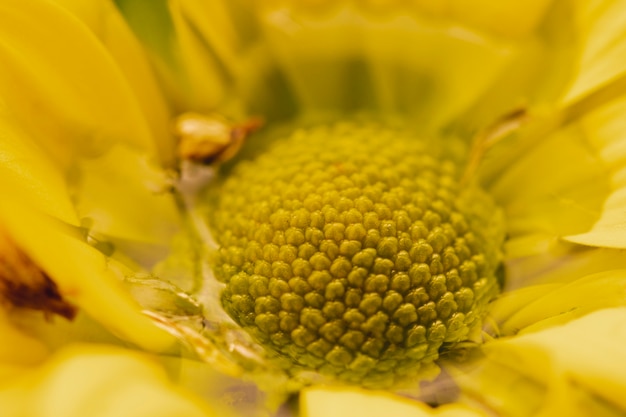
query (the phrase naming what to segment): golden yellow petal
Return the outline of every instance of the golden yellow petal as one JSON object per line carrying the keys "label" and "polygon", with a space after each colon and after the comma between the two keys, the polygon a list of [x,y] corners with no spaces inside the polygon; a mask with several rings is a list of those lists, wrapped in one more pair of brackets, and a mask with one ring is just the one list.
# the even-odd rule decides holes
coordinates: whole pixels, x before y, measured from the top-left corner
{"label": "golden yellow petal", "polygon": [[95,37],[73,16],[55,4],[45,1],[37,0],[26,3],[16,0],[6,0],[0,6],[0,61],[3,69],[0,75],[0,94],[3,99],[0,115],[11,118],[37,140],[38,144],[64,168],[79,155],[91,155],[96,154],[119,140],[156,157],[156,146],[142,112],[123,74]]}
{"label": "golden yellow petal", "polygon": [[184,7],[181,1],[155,2],[148,7],[142,2],[120,0],[115,3],[137,36],[147,48],[158,71],[160,80],[176,112],[182,112],[190,110],[208,112],[228,98],[229,77],[215,55],[208,47],[206,41],[192,20],[185,13]]}
{"label": "golden yellow petal", "polygon": [[[448,0],[448,12],[460,20],[482,29],[506,36],[519,37],[531,34],[541,22],[546,12],[552,4],[552,0],[515,1],[481,0],[477,1],[465,0]],[[419,0],[418,3],[427,3],[427,0]]]}
{"label": "golden yellow petal", "polygon": [[70,192],[63,172],[51,161],[49,157],[33,139],[19,128],[10,120],[0,113],[0,178],[2,178],[1,199],[18,199],[32,207],[42,211],[69,224],[76,225],[80,223],[75,209],[69,198]]}
{"label": "golden yellow petal", "polygon": [[72,13],[97,37],[106,49],[122,72],[128,84],[132,89],[150,129],[152,136],[156,142],[161,162],[166,166],[173,165],[175,154],[174,149],[175,145],[171,132],[171,109],[164,96],[158,81],[150,64],[147,53],[132,32],[118,10],[111,1],[105,0],[86,1],[78,0],[53,0],[58,4]]}
{"label": "golden yellow petal", "polygon": [[[3,340],[0,344],[0,365],[30,366],[38,364],[46,358],[48,354],[48,350],[41,342],[34,338],[25,334],[19,330],[11,323],[2,307],[0,307],[0,340]],[[0,370],[0,386],[4,384],[4,377]]]}
{"label": "golden yellow petal", "polygon": [[148,349],[162,350],[171,346],[174,341],[172,337],[162,330],[141,313],[140,308],[123,287],[120,282],[121,277],[109,266],[109,262],[104,255],[84,242],[78,232],[70,229],[16,201],[0,200],[0,221],[13,241],[52,279],[58,287],[60,295],[81,308],[118,336]]}

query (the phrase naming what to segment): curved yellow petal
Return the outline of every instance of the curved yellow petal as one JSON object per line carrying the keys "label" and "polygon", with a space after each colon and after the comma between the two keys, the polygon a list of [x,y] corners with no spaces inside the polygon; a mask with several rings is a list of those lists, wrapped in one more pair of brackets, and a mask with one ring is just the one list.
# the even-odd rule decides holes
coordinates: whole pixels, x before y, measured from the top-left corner
{"label": "curved yellow petal", "polygon": [[486,357],[477,367],[457,379],[460,383],[465,396],[481,403],[498,414],[521,416],[546,416],[562,415],[583,417],[592,415],[621,416],[626,412],[626,400],[623,394],[626,389],[626,351],[622,348],[626,342],[626,307],[600,310],[562,326],[555,326],[536,333],[493,341],[484,347]]}
{"label": "curved yellow petal", "polygon": [[26,130],[49,155],[63,167],[67,167],[77,156],[95,155],[119,140],[156,157],[155,144],[139,106],[122,73],[97,39],[73,16],[55,4],[42,0],[34,0],[26,3],[18,0],[7,0],[0,3],[0,60],[2,67],[0,74],[0,115],[14,119],[18,125]]}
{"label": "curved yellow petal", "polygon": [[[59,352],[42,367],[20,379],[14,380],[8,387],[0,388],[0,402],[3,406],[3,415],[8,417],[28,415],[34,417],[82,417],[86,416],[101,417],[166,417],[177,416],[204,417],[216,415],[208,406],[190,394],[177,388],[169,381],[165,372],[157,363],[148,357],[124,349],[95,345],[74,345]],[[5,414],[6,408],[13,413]]]}
{"label": "curved yellow petal", "polygon": [[[549,245],[538,247],[533,247],[533,255],[527,256],[523,255],[519,252],[511,253],[509,242],[505,243],[505,250],[508,258],[506,262],[507,271],[506,278],[506,290],[513,290],[530,286],[548,284],[559,284],[571,282],[581,277],[605,271],[621,269],[626,265],[623,259],[621,251],[608,248],[597,248],[581,246],[552,238],[553,242]],[[531,242],[519,242],[519,246],[527,246]],[[546,236],[540,238],[545,242]],[[528,246],[523,249],[529,250]]]}
{"label": "curved yellow petal", "polygon": [[569,241],[585,245],[618,248],[626,248],[626,124],[623,119],[626,112],[626,99],[622,98],[599,108],[583,117],[580,123],[591,145],[596,149],[599,156],[613,171],[612,184],[613,192],[608,196],[598,220],[592,227],[582,233],[570,235],[565,238]]}
{"label": "curved yellow petal", "polygon": [[361,417],[377,417],[385,415],[397,417],[427,417],[431,416],[446,417],[475,417],[486,416],[483,413],[462,405],[445,405],[433,408],[419,401],[398,396],[387,392],[366,390],[357,388],[321,387],[314,387],[303,390],[300,395],[300,410],[302,417],[342,417],[350,415],[357,415]]}
{"label": "curved yellow petal", "polygon": [[0,199],[18,199],[33,207],[61,220],[69,224],[76,225],[80,223],[75,209],[70,200],[70,191],[63,173],[59,168],[30,136],[26,134],[12,121],[0,114],[0,177],[2,181],[0,188]]}
{"label": "curved yellow petal", "polygon": [[[229,11],[234,7],[226,1],[220,0],[209,2],[198,0],[177,0],[180,6],[181,14],[188,23],[191,26],[200,32],[206,43],[205,48],[216,55],[219,60],[220,64],[227,68],[232,74],[240,64],[238,55],[242,46],[243,33],[253,28],[240,27],[236,27],[233,21],[233,17]],[[243,10],[238,10],[243,13]]]}
{"label": "curved yellow petal", "polygon": [[157,144],[161,162],[167,166],[173,165],[175,156],[174,148],[175,143],[172,133],[171,121],[172,117],[170,106],[164,96],[158,81],[150,64],[147,53],[132,32],[118,10],[110,0],[83,1],[79,0],[53,0],[58,4],[74,14],[101,42],[123,73],[139,104],[150,129],[151,134]]}
{"label": "curved yellow petal", "polygon": [[626,52],[626,43],[622,40],[626,38],[626,28],[623,23],[626,18],[626,3],[622,0],[597,1],[589,0],[581,0],[572,3],[573,7],[573,16],[568,19],[574,23],[577,38],[573,40],[579,52],[576,62],[577,73],[563,97],[562,102],[567,104],[572,102],[600,87],[605,85],[623,76],[626,70],[626,64],[623,57]]}
{"label": "curved yellow petal", "polygon": [[[114,244],[115,248],[138,260],[154,258],[167,253],[167,245],[179,226],[179,213],[172,194],[165,192],[170,185],[168,176],[142,151],[138,151],[123,144],[114,145],[96,157],[78,159],[69,174],[55,163],[33,138],[33,133],[28,134],[11,119],[0,117],[0,173],[3,179],[0,192],[3,199],[17,201],[69,224],[89,226],[92,235]],[[146,257],[145,251],[153,252]]]}
{"label": "curved yellow petal", "polygon": [[[611,191],[611,175],[610,168],[590,144],[589,139],[580,125],[575,124],[560,129],[539,141],[534,137],[533,131],[523,132],[498,144],[486,157],[487,166],[492,160],[497,164],[504,163],[498,174],[490,174],[493,182],[486,187],[505,211],[511,246],[516,246],[517,256],[533,254],[533,249],[523,253],[517,239],[526,239],[530,235],[543,238],[549,244],[550,240],[570,234],[586,231],[600,216],[604,201]],[[538,244],[541,240],[535,240],[532,244],[539,254],[546,246]],[[521,143],[527,141],[534,142],[529,149],[515,148]]]}
{"label": "curved yellow petal", "polygon": [[190,110],[199,111],[210,111],[226,98],[226,91],[229,81],[220,64],[212,54],[198,30],[185,15],[180,1],[156,1],[148,5],[144,2],[135,0],[116,0],[116,4],[137,36],[146,46],[151,54],[156,67],[176,110],[182,112]]}
{"label": "curved yellow petal", "polygon": [[70,229],[16,201],[0,200],[0,220],[13,241],[57,284],[61,296],[80,307],[118,336],[148,349],[163,350],[174,344],[174,338],[159,328],[140,312],[140,308],[120,284],[120,278],[108,264],[104,255],[84,242],[78,232]]}
{"label": "curved yellow petal", "polygon": [[[499,325],[500,334],[505,335],[535,332],[539,330],[550,328],[556,325],[565,323],[594,311],[611,307],[626,306],[626,270],[622,269],[593,274],[576,279],[569,283],[556,283],[532,286],[505,293],[493,303],[490,313],[493,318]],[[574,271],[570,271],[572,276],[576,276]]]}

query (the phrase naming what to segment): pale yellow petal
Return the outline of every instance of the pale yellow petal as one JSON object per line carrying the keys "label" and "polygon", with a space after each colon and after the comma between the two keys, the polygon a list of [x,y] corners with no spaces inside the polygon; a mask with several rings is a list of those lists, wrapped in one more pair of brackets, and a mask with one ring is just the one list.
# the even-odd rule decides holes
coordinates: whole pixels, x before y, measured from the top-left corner
{"label": "pale yellow petal", "polygon": [[[521,242],[521,238],[514,244],[525,247],[525,251],[532,251],[531,255],[520,251],[512,252],[510,241],[505,244],[507,273],[506,278],[506,289],[512,290],[532,285],[556,283],[566,283],[587,275],[626,267],[626,260],[622,257],[623,253],[619,250],[607,248],[597,248],[581,246],[552,238],[551,245],[527,247],[533,243],[528,241]],[[542,242],[546,241],[543,235]]]}
{"label": "pale yellow petal", "polygon": [[626,112],[626,99],[620,99],[599,108],[585,116],[580,122],[590,143],[596,149],[601,160],[613,170],[611,185],[613,190],[605,202],[600,216],[596,223],[590,228],[582,233],[567,236],[566,239],[572,242],[586,245],[619,248],[626,248],[626,183],[624,174],[626,170],[626,124],[623,117]]}
{"label": "pale yellow petal", "polygon": [[499,330],[502,335],[510,335],[520,333],[529,333],[548,328],[565,323],[594,311],[611,307],[626,306],[626,269],[598,273],[575,279],[577,273],[571,270],[572,278],[570,283],[565,282],[531,286],[517,290],[505,293],[493,303],[490,312],[491,317],[499,324]]}
{"label": "pale yellow petal", "polygon": [[154,417],[193,416],[203,417],[216,415],[210,408],[188,393],[177,388],[169,381],[165,372],[157,363],[146,356],[118,348],[94,345],[74,345],[57,354],[41,368],[21,379],[17,379],[5,389],[0,389],[0,403],[14,412],[5,416],[59,417],[82,417],[86,416],[101,417],[136,417],[146,416]]}
{"label": "pale yellow petal", "polygon": [[626,68],[624,57],[626,53],[626,42],[622,42],[626,35],[626,27],[623,23],[626,18],[626,2],[622,0],[599,1],[593,0],[581,0],[572,3],[573,7],[572,16],[568,20],[574,22],[576,37],[573,41],[579,50],[578,57],[574,63],[577,71],[571,85],[566,91],[563,98],[563,103],[570,103],[602,86],[606,85],[624,75]]}
{"label": "pale yellow petal", "polygon": [[[561,129],[530,146],[530,149],[522,149],[521,156],[516,147],[517,143],[510,141],[535,141],[532,135],[511,138],[494,149],[492,153],[487,154],[487,165],[493,160],[497,163],[506,163],[498,174],[492,174],[493,182],[488,187],[489,191],[503,208],[508,222],[508,229],[511,239],[524,238],[529,235],[542,236],[549,241],[568,234],[584,231],[592,225],[600,215],[604,201],[611,191],[611,174],[608,166],[589,144],[589,140],[578,124]],[[544,249],[536,240],[533,244],[539,251]],[[515,250],[521,254],[521,249]]]}
{"label": "pale yellow petal", "polygon": [[478,417],[485,415],[482,413],[462,405],[446,405],[435,408],[429,406],[422,402],[401,397],[387,392],[377,391],[372,391],[356,388],[322,387],[314,387],[303,390],[300,395],[302,417],[343,417],[351,415],[362,417],[378,417],[383,415],[398,417],[425,417],[429,416],[448,417]]}
{"label": "pale yellow petal", "polygon": [[579,416],[622,416],[626,410],[626,399],[623,394],[626,389],[626,351],[622,348],[626,342],[626,307],[611,309],[605,309],[588,315],[562,326],[555,326],[536,333],[497,340],[485,346],[485,357],[477,367],[458,378],[465,397],[481,403],[498,414],[510,416],[552,416],[556,415]]}

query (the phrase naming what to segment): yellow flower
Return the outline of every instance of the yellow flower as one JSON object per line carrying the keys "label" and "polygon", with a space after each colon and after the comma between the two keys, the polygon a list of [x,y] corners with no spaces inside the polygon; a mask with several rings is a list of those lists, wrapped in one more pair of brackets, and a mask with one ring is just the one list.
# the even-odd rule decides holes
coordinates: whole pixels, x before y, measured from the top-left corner
{"label": "yellow flower", "polygon": [[[289,410],[311,417],[358,412],[362,415],[620,415],[626,411],[622,345],[626,336],[626,270],[624,266],[624,128],[624,2],[537,0],[526,2],[462,1],[154,1],[4,0],[0,6],[0,171],[3,193],[0,202],[0,408],[11,416],[263,414],[286,399],[285,393],[299,392],[299,403]],[[265,306],[247,319],[230,295],[241,295],[231,277],[240,273],[236,240],[241,205],[265,204],[245,194],[250,184],[221,188],[221,179],[253,178],[239,162],[296,129],[292,150],[305,140],[314,149],[320,136],[348,128],[352,135],[363,118],[373,119],[381,136],[394,134],[423,139],[418,146],[436,166],[435,182],[452,176],[459,194],[450,198],[483,244],[470,260],[485,259],[483,302],[470,302],[460,322],[444,321],[440,305],[432,321],[423,310],[409,306],[378,341],[405,353],[404,339],[418,318],[428,340],[417,346],[429,354],[412,365],[434,365],[419,376],[373,353],[363,360],[377,363],[376,371],[409,374],[402,387],[385,382],[388,392],[358,388],[362,374],[343,345],[324,342],[311,351],[333,350],[318,363],[299,358],[302,350],[276,347],[298,345],[298,336],[271,339],[257,332],[280,333]],[[456,309],[464,299],[444,277],[444,288],[425,295]],[[311,282],[330,299],[344,295],[341,288],[331,291],[320,274]],[[379,257],[396,256],[395,237],[376,247]],[[433,185],[426,175],[403,176],[422,191]],[[342,275],[320,258],[309,262],[318,272]],[[373,286],[386,291],[391,274],[378,271]],[[344,230],[340,222],[323,237],[342,242]],[[231,259],[214,260],[214,238]],[[328,376],[345,366],[356,372],[338,380]],[[248,379],[271,391],[265,399]],[[284,180],[277,169],[268,174],[271,182]],[[451,257],[445,272],[461,270]],[[475,281],[462,287],[479,295]],[[277,164],[268,150],[264,166]],[[219,301],[222,286],[226,289],[223,311]],[[232,205],[223,191],[235,189]],[[475,209],[484,192],[490,201]],[[205,217],[221,218],[217,226]],[[295,295],[286,305],[299,305]]]}

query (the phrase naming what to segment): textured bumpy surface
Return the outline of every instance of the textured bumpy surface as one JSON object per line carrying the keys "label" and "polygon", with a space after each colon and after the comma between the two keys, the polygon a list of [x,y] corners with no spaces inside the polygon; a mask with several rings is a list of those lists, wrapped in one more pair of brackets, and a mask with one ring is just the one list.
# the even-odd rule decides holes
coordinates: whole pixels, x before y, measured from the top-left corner
{"label": "textured bumpy surface", "polygon": [[209,214],[210,224],[220,248],[214,269],[216,277],[226,284],[221,301],[229,315],[271,351],[290,359],[290,363],[347,381],[372,386],[387,386],[404,377],[416,375],[424,365],[431,364],[445,348],[465,339],[479,325],[487,303],[499,291],[495,276],[502,239],[498,212],[483,191],[473,187],[459,192],[455,164],[441,160],[423,143],[403,133],[374,126],[359,126],[347,123],[295,132],[290,138],[276,142],[272,148],[253,161],[243,161],[217,186],[216,201]]}

